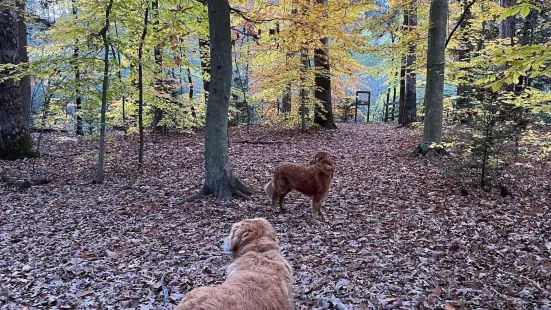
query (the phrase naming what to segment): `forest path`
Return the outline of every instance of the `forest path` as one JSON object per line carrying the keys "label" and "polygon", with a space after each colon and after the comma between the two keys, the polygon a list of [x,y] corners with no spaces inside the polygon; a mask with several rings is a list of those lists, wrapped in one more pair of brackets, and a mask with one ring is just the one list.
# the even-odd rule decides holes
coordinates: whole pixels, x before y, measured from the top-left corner
{"label": "forest path", "polygon": [[[265,217],[275,226],[284,256],[288,258],[294,268],[296,309],[326,308],[332,294],[352,309],[393,308],[503,308],[517,305],[528,308],[551,303],[551,244],[550,183],[537,177],[542,172],[533,167],[534,181],[515,197],[502,198],[494,192],[471,190],[469,196],[462,196],[441,173],[438,163],[409,156],[418,142],[418,134],[406,129],[396,129],[390,124],[373,123],[369,124],[340,124],[337,131],[316,131],[302,136],[295,130],[272,130],[253,126],[249,135],[242,127],[231,131],[230,159],[235,175],[258,190],[270,179],[275,167],[282,162],[306,163],[317,150],[327,150],[334,156],[336,165],[334,182],[324,203],[327,222],[312,220],[308,199],[292,192],[287,199],[288,213],[274,215],[264,194],[254,194],[251,201],[236,200],[225,205],[215,204],[211,198],[177,207],[172,203],[197,191],[203,183],[202,135],[147,135],[144,173],[137,172],[137,140],[114,135],[107,144],[105,184],[89,185],[95,164],[96,141],[85,141],[52,134],[46,136],[43,143],[45,156],[34,163],[36,171],[54,182],[20,191],[0,187],[0,306],[13,310],[25,305],[37,308],[63,307],[90,308],[125,307],[171,309],[190,288],[222,282],[229,258],[221,252],[220,242],[234,222],[251,217]],[[33,162],[29,161],[0,162],[1,173],[20,178],[31,170]],[[234,143],[242,140],[278,140],[277,144]]]}

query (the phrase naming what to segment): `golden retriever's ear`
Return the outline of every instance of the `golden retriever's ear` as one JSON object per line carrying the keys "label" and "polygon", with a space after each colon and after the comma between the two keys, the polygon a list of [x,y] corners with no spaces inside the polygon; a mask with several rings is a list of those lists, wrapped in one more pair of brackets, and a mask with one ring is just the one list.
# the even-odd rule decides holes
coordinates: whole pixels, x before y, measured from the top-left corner
{"label": "golden retriever's ear", "polygon": [[240,224],[242,223],[237,223],[236,225],[235,223],[230,234],[230,246],[229,251],[233,252],[237,251],[240,245],[244,240],[244,238],[248,237],[248,233],[246,225]]}

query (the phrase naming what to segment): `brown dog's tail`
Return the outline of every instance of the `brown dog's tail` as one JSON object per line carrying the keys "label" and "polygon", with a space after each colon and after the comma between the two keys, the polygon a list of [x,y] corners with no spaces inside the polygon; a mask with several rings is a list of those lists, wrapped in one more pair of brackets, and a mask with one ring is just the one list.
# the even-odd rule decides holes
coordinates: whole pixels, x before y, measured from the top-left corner
{"label": "brown dog's tail", "polygon": [[264,186],[264,190],[266,194],[270,200],[271,201],[272,201],[274,193],[273,182],[271,181]]}

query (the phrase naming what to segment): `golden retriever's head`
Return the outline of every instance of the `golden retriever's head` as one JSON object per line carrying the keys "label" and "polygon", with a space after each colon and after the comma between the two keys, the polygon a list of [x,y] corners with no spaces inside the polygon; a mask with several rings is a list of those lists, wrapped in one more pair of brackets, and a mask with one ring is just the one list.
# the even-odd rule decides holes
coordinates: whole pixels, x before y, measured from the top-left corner
{"label": "golden retriever's head", "polygon": [[224,251],[228,254],[232,254],[234,258],[248,251],[256,251],[261,252],[272,249],[278,249],[274,227],[266,219],[260,218],[256,218],[254,219],[247,219],[234,224],[231,229],[230,234],[224,240]]}

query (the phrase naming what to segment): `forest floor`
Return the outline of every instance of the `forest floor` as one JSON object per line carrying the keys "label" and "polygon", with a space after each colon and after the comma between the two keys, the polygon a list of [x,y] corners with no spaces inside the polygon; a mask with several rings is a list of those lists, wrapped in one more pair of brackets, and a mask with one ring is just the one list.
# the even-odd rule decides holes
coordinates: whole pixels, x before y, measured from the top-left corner
{"label": "forest floor", "polygon": [[[287,199],[288,213],[274,214],[264,194],[255,194],[250,201],[237,200],[221,205],[210,198],[174,207],[174,202],[197,192],[203,183],[203,141],[201,133],[186,135],[147,135],[144,172],[137,170],[137,141],[135,137],[110,136],[107,147],[104,184],[90,185],[96,161],[97,142],[56,134],[47,134],[42,141],[42,159],[10,162],[0,161],[0,173],[15,178],[28,177],[31,172],[50,179],[51,183],[26,189],[0,188],[0,309],[39,308],[172,309],[191,288],[223,282],[229,258],[221,250],[221,241],[233,223],[245,218],[264,217],[273,223],[279,238],[282,252],[294,268],[296,309],[330,309],[336,299],[352,309],[459,309],[488,308],[549,309],[551,302],[551,165],[544,162],[514,165],[523,172],[512,188],[513,196],[501,197],[498,190],[485,191],[471,187],[461,190],[443,167],[447,158],[421,159],[410,155],[419,138],[417,132],[384,124],[339,124],[339,130],[301,135],[295,130],[279,130],[253,127],[249,135],[244,129],[232,129],[230,155],[233,172],[245,183],[259,190],[270,179],[275,167],[284,162],[306,163],[317,150],[327,150],[334,156],[336,164],[335,178],[325,203],[326,222],[313,220],[307,198],[293,192]],[[235,142],[256,139],[282,142],[268,145]]]}

